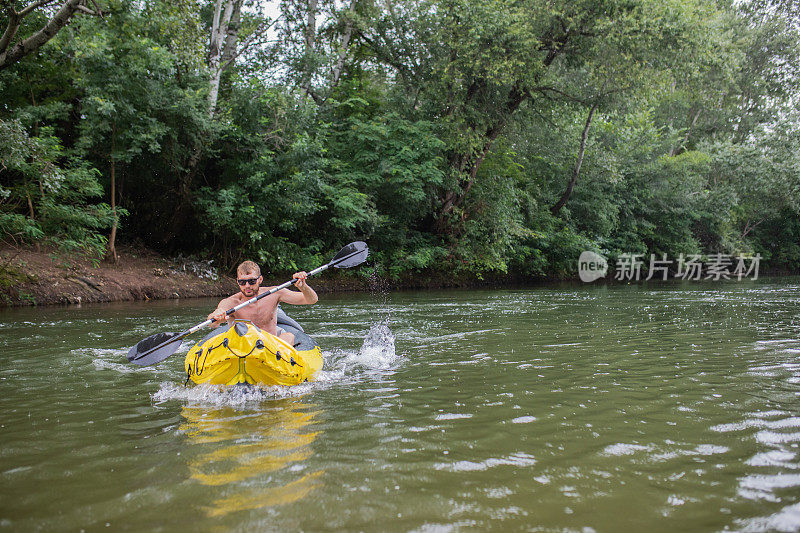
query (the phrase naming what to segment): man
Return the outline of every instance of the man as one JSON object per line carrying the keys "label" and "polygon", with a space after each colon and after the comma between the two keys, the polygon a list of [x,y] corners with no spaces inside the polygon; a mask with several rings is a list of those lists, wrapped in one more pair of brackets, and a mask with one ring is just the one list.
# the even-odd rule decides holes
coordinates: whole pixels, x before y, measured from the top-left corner
{"label": "man", "polygon": [[229,316],[225,314],[226,310],[234,307],[262,293],[269,291],[272,287],[259,287],[263,280],[259,266],[251,261],[245,261],[237,267],[237,282],[241,291],[221,301],[214,312],[208,315],[208,319],[212,319],[215,323],[213,327],[226,320],[240,319],[250,321],[255,325],[271,334],[275,335],[294,346],[294,334],[277,327],[277,308],[279,303],[283,302],[295,305],[308,305],[316,303],[318,299],[316,292],[306,283],[307,273],[303,271],[293,274],[293,278],[297,280],[294,285],[300,292],[283,289],[241,309]]}

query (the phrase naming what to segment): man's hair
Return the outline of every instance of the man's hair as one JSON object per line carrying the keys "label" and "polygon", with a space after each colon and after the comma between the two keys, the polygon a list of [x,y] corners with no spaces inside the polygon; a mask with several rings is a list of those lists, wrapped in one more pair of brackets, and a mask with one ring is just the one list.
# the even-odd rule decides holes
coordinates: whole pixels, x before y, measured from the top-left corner
{"label": "man's hair", "polygon": [[261,274],[259,266],[254,262],[249,260],[241,263],[237,268],[237,274],[254,274],[260,276]]}

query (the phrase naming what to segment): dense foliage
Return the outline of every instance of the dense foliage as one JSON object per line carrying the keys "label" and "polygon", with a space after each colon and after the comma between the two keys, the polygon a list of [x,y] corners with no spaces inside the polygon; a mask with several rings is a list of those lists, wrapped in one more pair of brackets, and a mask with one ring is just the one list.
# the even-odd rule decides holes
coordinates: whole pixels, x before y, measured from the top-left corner
{"label": "dense foliage", "polygon": [[[369,240],[378,273],[393,279],[424,276],[473,278],[510,273],[522,278],[576,276],[576,259],[583,249],[608,254],[762,254],[762,268],[797,271],[800,264],[800,20],[781,3],[690,0],[584,0],[569,2],[494,0],[415,0],[406,2],[283,0],[279,6],[254,0],[104,0],[74,13],[53,38],[8,64],[0,42],[0,231],[6,243],[50,242],[115,259],[114,241],[139,242],[166,253],[197,253],[220,258],[227,267],[251,257],[275,274],[318,264],[348,240]],[[0,31],[18,24],[7,47],[34,35],[57,14],[58,1],[19,16],[32,1],[16,0],[3,9]]]}

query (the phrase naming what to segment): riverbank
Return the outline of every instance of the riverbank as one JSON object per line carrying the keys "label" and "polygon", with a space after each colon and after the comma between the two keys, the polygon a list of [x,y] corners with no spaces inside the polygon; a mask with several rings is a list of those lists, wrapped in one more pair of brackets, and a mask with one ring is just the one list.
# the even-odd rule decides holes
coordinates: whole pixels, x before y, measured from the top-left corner
{"label": "riverbank", "polygon": [[[7,307],[76,304],[105,302],[228,296],[238,290],[234,278],[220,273],[209,262],[183,258],[167,258],[145,248],[118,248],[119,263],[113,264],[53,249],[5,246],[0,249],[0,308]],[[335,270],[313,280],[312,285],[318,293],[350,291],[373,291],[384,292],[401,289],[433,289],[483,286],[516,285],[510,278],[477,280],[468,277],[429,273],[424,276],[409,276],[392,282],[373,276],[367,279],[341,273]],[[272,276],[266,274],[265,285],[276,285],[284,282],[289,278]]]}
{"label": "riverbank", "polygon": [[[105,302],[228,296],[238,290],[234,278],[218,273],[211,263],[185,258],[167,258],[147,249],[137,248],[118,249],[119,263],[113,264],[53,249],[30,247],[6,247],[0,248],[0,307],[71,304]],[[313,285],[317,292],[368,290],[370,283],[355,278],[333,279],[315,279]],[[266,275],[265,285],[283,283],[285,279],[272,278]]]}
{"label": "riverbank", "polygon": [[171,260],[144,249],[123,249],[119,251],[119,262],[115,264],[93,261],[89,258],[53,249],[20,248],[6,247],[0,250],[0,307],[35,305],[74,304],[94,302],[102,302],[218,296],[229,294],[235,289],[235,281],[227,277],[214,275],[212,270],[200,263],[184,260]]}
{"label": "riverbank", "polygon": [[[145,248],[123,248],[119,250],[119,263],[112,264],[66,253],[60,250],[29,247],[16,248],[7,246],[0,249],[0,308],[36,305],[59,305],[104,302],[227,296],[239,290],[233,277],[218,273],[211,263],[187,258],[167,258]],[[542,278],[534,279],[510,275],[489,276],[480,280],[470,276],[428,272],[423,275],[407,275],[400,279],[391,281],[375,276],[367,278],[344,274],[334,270],[314,279],[312,285],[318,293],[354,291],[388,292],[398,290],[420,290],[466,288],[526,287],[543,285],[570,286],[583,284],[575,279]],[[285,282],[287,277],[270,276],[266,274],[265,285],[275,285]],[[761,276],[798,275],[794,272],[766,270]],[[611,274],[606,283],[626,283],[613,280]]]}

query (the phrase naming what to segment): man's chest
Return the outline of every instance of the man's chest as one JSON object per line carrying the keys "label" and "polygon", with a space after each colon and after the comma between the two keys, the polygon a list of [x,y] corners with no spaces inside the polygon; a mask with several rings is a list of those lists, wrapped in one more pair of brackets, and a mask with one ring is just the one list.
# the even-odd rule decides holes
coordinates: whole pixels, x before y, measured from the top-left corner
{"label": "man's chest", "polygon": [[249,320],[258,319],[262,321],[271,319],[275,315],[276,303],[272,297],[266,297],[255,303],[238,310],[235,314],[235,318]]}

